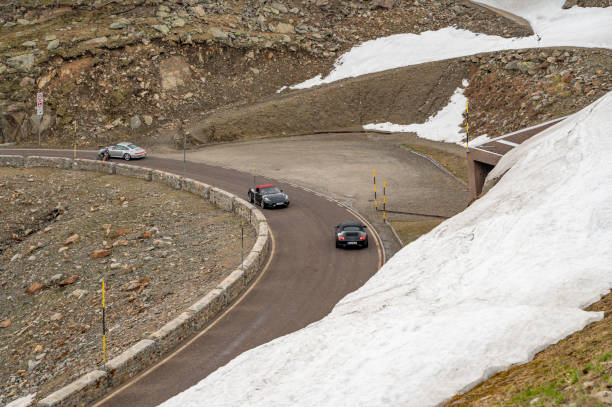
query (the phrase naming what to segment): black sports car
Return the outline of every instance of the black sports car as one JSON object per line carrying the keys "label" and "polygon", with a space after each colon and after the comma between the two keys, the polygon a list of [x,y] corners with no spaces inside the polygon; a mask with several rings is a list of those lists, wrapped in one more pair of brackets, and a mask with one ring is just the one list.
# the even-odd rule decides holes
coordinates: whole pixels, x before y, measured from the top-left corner
{"label": "black sports car", "polygon": [[289,198],[281,189],[272,184],[265,184],[261,185],[258,185],[248,191],[249,200],[252,204],[259,205],[263,208],[288,207],[290,203]]}
{"label": "black sports car", "polygon": [[336,226],[334,235],[337,248],[344,247],[361,247],[365,248],[368,247],[368,235],[365,230],[366,226],[359,222],[355,221],[345,221]]}

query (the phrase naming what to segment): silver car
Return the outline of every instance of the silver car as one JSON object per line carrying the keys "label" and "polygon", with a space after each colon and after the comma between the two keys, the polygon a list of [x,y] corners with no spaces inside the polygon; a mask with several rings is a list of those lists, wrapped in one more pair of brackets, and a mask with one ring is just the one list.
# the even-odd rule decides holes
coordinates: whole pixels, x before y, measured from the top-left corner
{"label": "silver car", "polygon": [[142,148],[136,145],[129,142],[121,142],[116,145],[108,147],[109,156],[112,158],[122,158],[127,161],[132,159],[145,158],[146,156],[146,151]]}

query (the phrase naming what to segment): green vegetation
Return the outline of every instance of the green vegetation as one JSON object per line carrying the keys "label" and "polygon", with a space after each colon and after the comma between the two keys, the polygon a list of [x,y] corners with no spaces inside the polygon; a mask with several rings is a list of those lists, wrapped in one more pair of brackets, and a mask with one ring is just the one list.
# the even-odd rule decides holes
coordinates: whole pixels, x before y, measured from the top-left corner
{"label": "green vegetation", "polygon": [[417,239],[422,235],[427,233],[440,224],[444,219],[427,219],[429,220],[417,221],[392,221],[390,222],[402,240],[405,245]]}
{"label": "green vegetation", "polygon": [[467,163],[466,158],[434,147],[422,145],[410,144],[404,144],[402,145],[414,151],[428,156],[436,161],[458,178],[467,183],[468,182],[467,169]]}

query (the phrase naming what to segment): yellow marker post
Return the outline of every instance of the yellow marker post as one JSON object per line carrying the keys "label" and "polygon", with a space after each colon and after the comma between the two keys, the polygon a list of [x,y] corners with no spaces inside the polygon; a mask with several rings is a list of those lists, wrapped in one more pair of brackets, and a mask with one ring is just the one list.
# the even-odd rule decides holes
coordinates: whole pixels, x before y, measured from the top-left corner
{"label": "yellow marker post", "polygon": [[377,197],[376,180],[375,169],[373,169],[373,176],[374,194],[375,208],[376,212],[378,210],[377,201]]}
{"label": "yellow marker post", "polygon": [[383,181],[383,220],[386,220],[386,178],[384,178]]}
{"label": "yellow marker post", "polygon": [[467,102],[466,105],[466,144],[467,152],[469,152],[469,102]]}
{"label": "yellow marker post", "polygon": [[105,323],[105,282],[106,281],[102,280],[102,320],[103,342],[103,359],[104,365],[106,362],[106,340],[105,336],[106,332]]}

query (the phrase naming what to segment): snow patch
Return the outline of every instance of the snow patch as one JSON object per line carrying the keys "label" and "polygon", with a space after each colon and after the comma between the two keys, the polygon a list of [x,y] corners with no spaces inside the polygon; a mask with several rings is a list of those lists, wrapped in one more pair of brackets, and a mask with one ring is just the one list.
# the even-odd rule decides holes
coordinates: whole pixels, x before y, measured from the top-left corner
{"label": "snow patch", "polygon": [[479,53],[513,49],[565,46],[612,48],[612,8],[581,8],[561,9],[564,0],[537,1],[529,0],[486,0],[480,2],[511,12],[527,19],[533,27],[535,35],[523,38],[507,38],[476,33],[453,27],[448,27],[435,31],[428,31],[418,34],[399,34],[368,41],[356,46],[338,58],[331,73],[324,78],[320,75],[290,87],[292,89],[301,89],[376,72],[418,64],[471,55]]}
{"label": "snow patch", "polygon": [[[463,114],[466,110],[467,103],[467,99],[464,95],[464,88],[457,88],[451,97],[449,104],[443,108],[437,113],[429,118],[425,123],[419,124],[401,125],[389,123],[367,124],[362,127],[367,130],[376,130],[392,132],[415,132],[417,136],[426,139],[436,141],[452,143],[456,143],[464,145],[465,134],[460,127],[463,120]],[[463,80],[464,86],[467,86],[467,81]]]}

